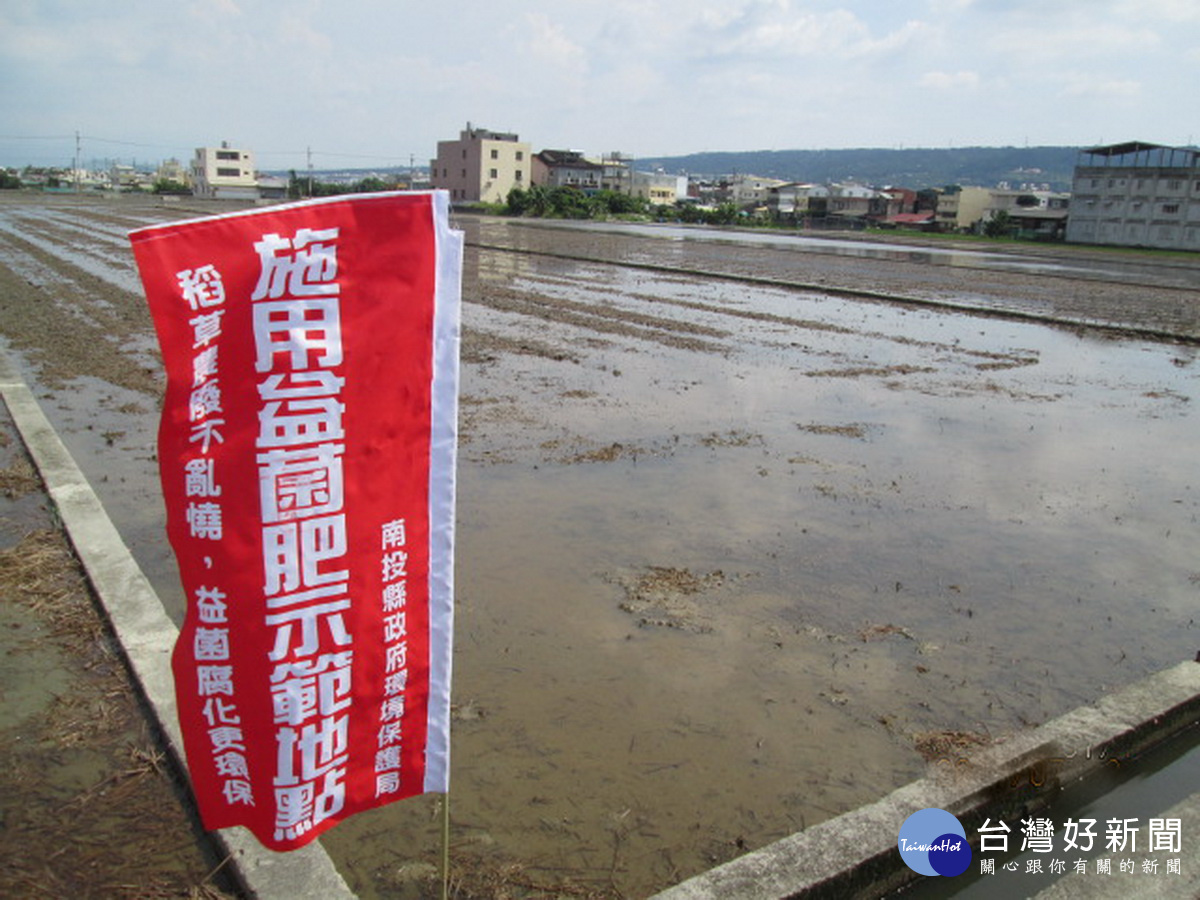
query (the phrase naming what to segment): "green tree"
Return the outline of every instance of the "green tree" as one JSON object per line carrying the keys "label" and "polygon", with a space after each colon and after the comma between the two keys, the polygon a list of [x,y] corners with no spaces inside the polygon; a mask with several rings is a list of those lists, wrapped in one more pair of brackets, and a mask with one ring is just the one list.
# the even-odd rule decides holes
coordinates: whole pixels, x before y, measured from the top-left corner
{"label": "green tree", "polygon": [[171,194],[175,195],[190,194],[191,190],[187,185],[175,180],[164,178],[157,179],[153,186],[153,193],[158,194]]}
{"label": "green tree", "polygon": [[506,214],[514,216],[521,216],[525,214],[530,207],[531,203],[530,193],[519,187],[513,187],[508,193],[506,199]]}
{"label": "green tree", "polygon": [[371,193],[385,191],[389,189],[389,185],[381,179],[375,176],[369,176],[356,183],[354,190],[361,193]]}
{"label": "green tree", "polygon": [[994,238],[998,238],[1008,236],[1012,227],[1011,218],[1007,211],[1001,210],[995,213],[984,225],[984,233],[987,237]]}
{"label": "green tree", "polygon": [[705,217],[706,224],[727,225],[733,224],[738,218],[739,211],[735,203],[729,202],[725,202],[718,205],[715,209],[708,211]]}

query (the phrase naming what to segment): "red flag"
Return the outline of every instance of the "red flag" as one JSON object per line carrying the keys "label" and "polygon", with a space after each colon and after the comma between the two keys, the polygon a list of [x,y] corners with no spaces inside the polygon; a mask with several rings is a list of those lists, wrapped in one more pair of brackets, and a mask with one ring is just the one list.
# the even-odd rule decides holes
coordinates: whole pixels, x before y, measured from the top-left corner
{"label": "red flag", "polygon": [[159,456],[169,532],[189,603],[172,662],[188,764],[204,825],[211,829],[243,824],[272,850],[297,849],[347,816],[406,796],[448,788],[452,572],[461,233],[449,229],[445,192],[331,198],[145,228],[130,235],[165,361],[167,389],[159,436]]}

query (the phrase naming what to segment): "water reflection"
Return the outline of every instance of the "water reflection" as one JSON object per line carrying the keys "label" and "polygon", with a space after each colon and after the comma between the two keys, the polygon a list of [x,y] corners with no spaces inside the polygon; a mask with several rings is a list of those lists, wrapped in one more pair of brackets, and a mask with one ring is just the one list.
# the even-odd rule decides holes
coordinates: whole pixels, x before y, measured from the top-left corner
{"label": "water reflection", "polygon": [[[1150,263],[1130,261],[1111,254],[1107,257],[1098,255],[1072,260],[1042,258],[1032,253],[990,251],[973,246],[931,247],[807,235],[799,232],[727,231],[703,227],[623,223],[521,221],[520,226],[532,228],[558,228],[652,237],[678,242],[695,241],[770,247],[806,253],[819,253],[845,257],[951,266],[970,269],[992,269],[1032,275],[1063,275],[1121,282],[1193,288],[1200,287],[1200,273],[1190,264],[1177,267],[1165,259]],[[482,235],[487,233],[497,223],[485,223]]]}

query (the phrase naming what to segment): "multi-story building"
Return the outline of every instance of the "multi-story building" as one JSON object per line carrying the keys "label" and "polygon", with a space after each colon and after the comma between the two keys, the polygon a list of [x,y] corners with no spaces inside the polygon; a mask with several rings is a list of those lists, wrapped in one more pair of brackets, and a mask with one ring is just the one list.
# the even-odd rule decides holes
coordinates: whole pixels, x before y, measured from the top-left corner
{"label": "multi-story building", "polygon": [[1013,233],[1025,238],[1052,240],[1063,240],[1068,219],[1071,194],[1039,189],[1016,189],[1001,187],[990,192],[990,199],[984,211],[981,227],[1001,213],[1005,215]]}
{"label": "multi-story building", "polygon": [[687,195],[687,179],[683,176],[675,176],[662,173],[635,172],[632,176],[632,193],[647,200],[652,206],[671,206]]}
{"label": "multi-story building", "polygon": [[991,191],[987,188],[968,186],[952,185],[946,187],[938,196],[937,202],[936,219],[940,230],[949,232],[973,230],[983,218],[985,210],[991,198]]}
{"label": "multi-story building", "polygon": [[178,184],[190,186],[192,179],[191,173],[178,159],[170,158],[159,164],[154,176],[156,181],[170,181]]}
{"label": "multi-story building", "polygon": [[633,158],[617,151],[601,156],[600,163],[603,167],[602,178],[602,189],[617,193],[633,194]]}
{"label": "multi-story building", "polygon": [[767,205],[771,213],[777,218],[789,219],[793,218],[800,219],[811,215],[818,206],[823,214],[827,206],[826,202],[829,196],[829,189],[826,185],[798,182],[793,182],[772,186],[768,192]]}
{"label": "multi-story building", "polygon": [[586,194],[592,194],[601,190],[602,178],[604,167],[599,163],[585,158],[579,151],[546,149],[532,156],[532,183],[549,187],[571,187],[582,191]]}
{"label": "multi-story building", "polygon": [[770,190],[774,187],[778,187],[784,184],[782,180],[751,175],[737,175],[730,182],[730,200],[740,208],[750,210],[768,205]]}
{"label": "multi-story building", "polygon": [[233,148],[224,140],[219,148],[207,147],[196,148],[192,163],[192,183],[194,196],[211,199],[257,199],[259,195],[253,153],[249,150]]}
{"label": "multi-story building", "polygon": [[1130,142],[1082,150],[1075,169],[1070,213],[1065,238],[1071,242],[1177,249],[1200,250],[1200,151],[1139,142]]}
{"label": "multi-story building", "polygon": [[431,161],[431,181],[433,188],[449,190],[452,203],[490,202],[502,204],[513,187],[528,188],[532,182],[532,156],[530,144],[520,141],[517,134],[496,132],[474,127],[468,122],[458,140],[438,141],[437,157]]}

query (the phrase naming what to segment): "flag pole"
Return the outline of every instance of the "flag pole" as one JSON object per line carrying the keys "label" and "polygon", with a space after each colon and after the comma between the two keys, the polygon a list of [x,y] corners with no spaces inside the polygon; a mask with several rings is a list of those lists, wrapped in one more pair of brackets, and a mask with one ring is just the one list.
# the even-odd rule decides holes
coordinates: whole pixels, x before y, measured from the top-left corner
{"label": "flag pole", "polygon": [[449,900],[449,871],[450,839],[449,789],[442,795],[442,855],[441,859],[442,889],[442,900]]}

